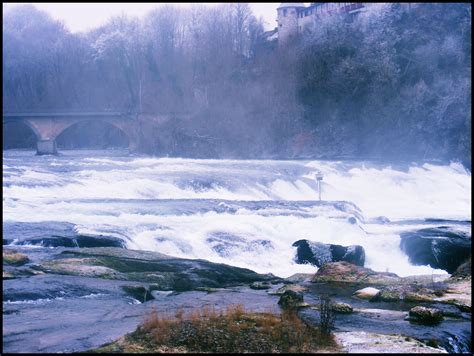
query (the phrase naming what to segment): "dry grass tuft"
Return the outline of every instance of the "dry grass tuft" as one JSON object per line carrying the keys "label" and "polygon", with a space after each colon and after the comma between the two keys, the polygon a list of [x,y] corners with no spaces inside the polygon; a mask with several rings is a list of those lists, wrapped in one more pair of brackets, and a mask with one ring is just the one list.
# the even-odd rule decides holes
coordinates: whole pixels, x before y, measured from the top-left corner
{"label": "dry grass tuft", "polygon": [[246,311],[242,305],[233,305],[219,311],[212,306],[208,306],[186,313],[181,309],[173,314],[159,313],[154,309],[138,329],[127,337],[127,343],[137,343],[145,348],[149,352],[159,352],[163,350],[175,350],[191,352],[254,352],[258,353],[293,352],[314,352],[319,349],[335,346],[332,336],[321,332],[318,328],[311,327],[302,322],[294,310],[284,310],[281,315],[270,313],[254,313]]}

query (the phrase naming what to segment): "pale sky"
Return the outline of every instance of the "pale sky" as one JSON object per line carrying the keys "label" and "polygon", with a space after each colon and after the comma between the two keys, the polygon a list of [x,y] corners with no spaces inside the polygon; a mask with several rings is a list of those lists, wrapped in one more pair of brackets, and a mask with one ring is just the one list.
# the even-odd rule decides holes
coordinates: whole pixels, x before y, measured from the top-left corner
{"label": "pale sky", "polygon": [[[79,32],[91,29],[99,26],[107,21],[110,17],[124,13],[129,15],[141,17],[152,9],[167,3],[33,3],[34,6],[49,13],[55,19],[62,20],[71,32]],[[276,9],[280,3],[250,3],[251,8],[257,18],[263,17],[266,30],[270,30],[276,27]],[[188,7],[192,3],[170,3],[176,6]],[[3,3],[3,7],[15,6],[23,3]],[[218,3],[201,3],[207,6],[214,6]]]}

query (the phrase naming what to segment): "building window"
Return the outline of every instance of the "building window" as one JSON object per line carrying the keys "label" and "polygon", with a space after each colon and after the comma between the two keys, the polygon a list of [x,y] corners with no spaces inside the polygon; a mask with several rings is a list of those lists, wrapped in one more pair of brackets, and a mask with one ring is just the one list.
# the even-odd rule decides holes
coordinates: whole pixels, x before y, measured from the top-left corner
{"label": "building window", "polygon": [[287,9],[283,9],[283,16],[286,17],[287,15]]}

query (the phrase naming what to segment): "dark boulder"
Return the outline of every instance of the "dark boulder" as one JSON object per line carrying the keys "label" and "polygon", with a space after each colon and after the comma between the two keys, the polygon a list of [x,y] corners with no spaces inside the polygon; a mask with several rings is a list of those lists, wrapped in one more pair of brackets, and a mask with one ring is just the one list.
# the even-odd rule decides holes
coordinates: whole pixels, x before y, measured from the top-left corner
{"label": "dark boulder", "polygon": [[138,285],[125,285],[127,286],[122,286],[122,288],[128,295],[142,303],[155,299],[152,295],[150,290],[146,286]]}
{"label": "dark boulder", "polygon": [[445,270],[449,273],[455,272],[458,267],[470,257],[471,251],[471,236],[465,232],[444,226],[443,227],[427,228],[414,231],[406,232],[400,234],[401,240],[400,247],[408,256],[411,263],[415,265],[428,265],[433,268]]}
{"label": "dark boulder", "polygon": [[352,216],[348,218],[348,222],[351,224],[357,224],[357,219],[354,217]]}
{"label": "dark boulder", "polygon": [[318,267],[320,267],[326,263],[343,261],[351,263],[359,266],[363,266],[365,261],[365,252],[362,246],[357,245],[347,246],[335,245],[309,241],[304,239],[294,242],[292,246],[297,247],[297,250],[295,258],[295,263],[302,264],[309,263]]}
{"label": "dark boulder", "polygon": [[439,324],[443,320],[443,316],[442,312],[438,309],[434,308],[429,308],[421,306],[417,306],[409,310],[409,315],[407,320],[421,324],[428,325],[432,325]]}
{"label": "dark boulder", "polygon": [[451,277],[454,279],[464,279],[471,278],[472,267],[471,264],[471,258],[469,258],[469,259],[460,265],[452,275]]}
{"label": "dark boulder", "polygon": [[300,292],[296,292],[292,290],[287,290],[281,296],[278,302],[278,303],[282,308],[287,309],[296,308],[302,305],[304,302],[303,294]]}
{"label": "dark boulder", "polygon": [[126,248],[125,241],[117,237],[100,235],[81,235],[76,232],[76,225],[64,222],[47,222],[37,222],[33,223],[25,222],[8,222],[4,224],[3,245],[34,245],[48,247],[115,247]]}
{"label": "dark boulder", "polygon": [[78,247],[82,248],[95,247],[116,247],[125,248],[125,243],[122,239],[110,236],[98,236],[78,235],[73,237],[59,237],[61,236],[31,238],[17,243],[17,245],[35,245],[47,247]]}

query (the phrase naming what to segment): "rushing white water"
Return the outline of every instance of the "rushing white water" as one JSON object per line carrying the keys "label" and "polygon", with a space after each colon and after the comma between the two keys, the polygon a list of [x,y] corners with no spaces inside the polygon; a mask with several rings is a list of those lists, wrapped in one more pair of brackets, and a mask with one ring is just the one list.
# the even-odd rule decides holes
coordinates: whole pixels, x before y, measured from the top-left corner
{"label": "rushing white water", "polygon": [[[366,267],[381,271],[388,271],[403,275],[434,273],[446,273],[426,266],[412,266],[399,247],[401,231],[426,226],[424,218],[471,220],[471,175],[458,162],[449,165],[415,164],[394,167],[368,162],[315,161],[214,160],[137,157],[107,153],[67,151],[61,156],[38,157],[27,151],[3,151],[3,220],[9,222],[43,222],[60,221],[75,224],[79,233],[112,235],[126,239],[128,248],[152,250],[181,257],[206,259],[285,277],[300,272],[313,273],[316,267],[293,263],[295,248],[291,246],[294,241],[305,238],[314,241],[345,245],[362,244],[366,253]],[[323,172],[322,197],[323,201],[347,201],[342,210],[331,205],[317,204],[318,190],[315,177],[318,172]],[[383,225],[376,222],[378,216],[386,216],[392,223]],[[350,215],[359,218],[356,225],[348,221]]]}

